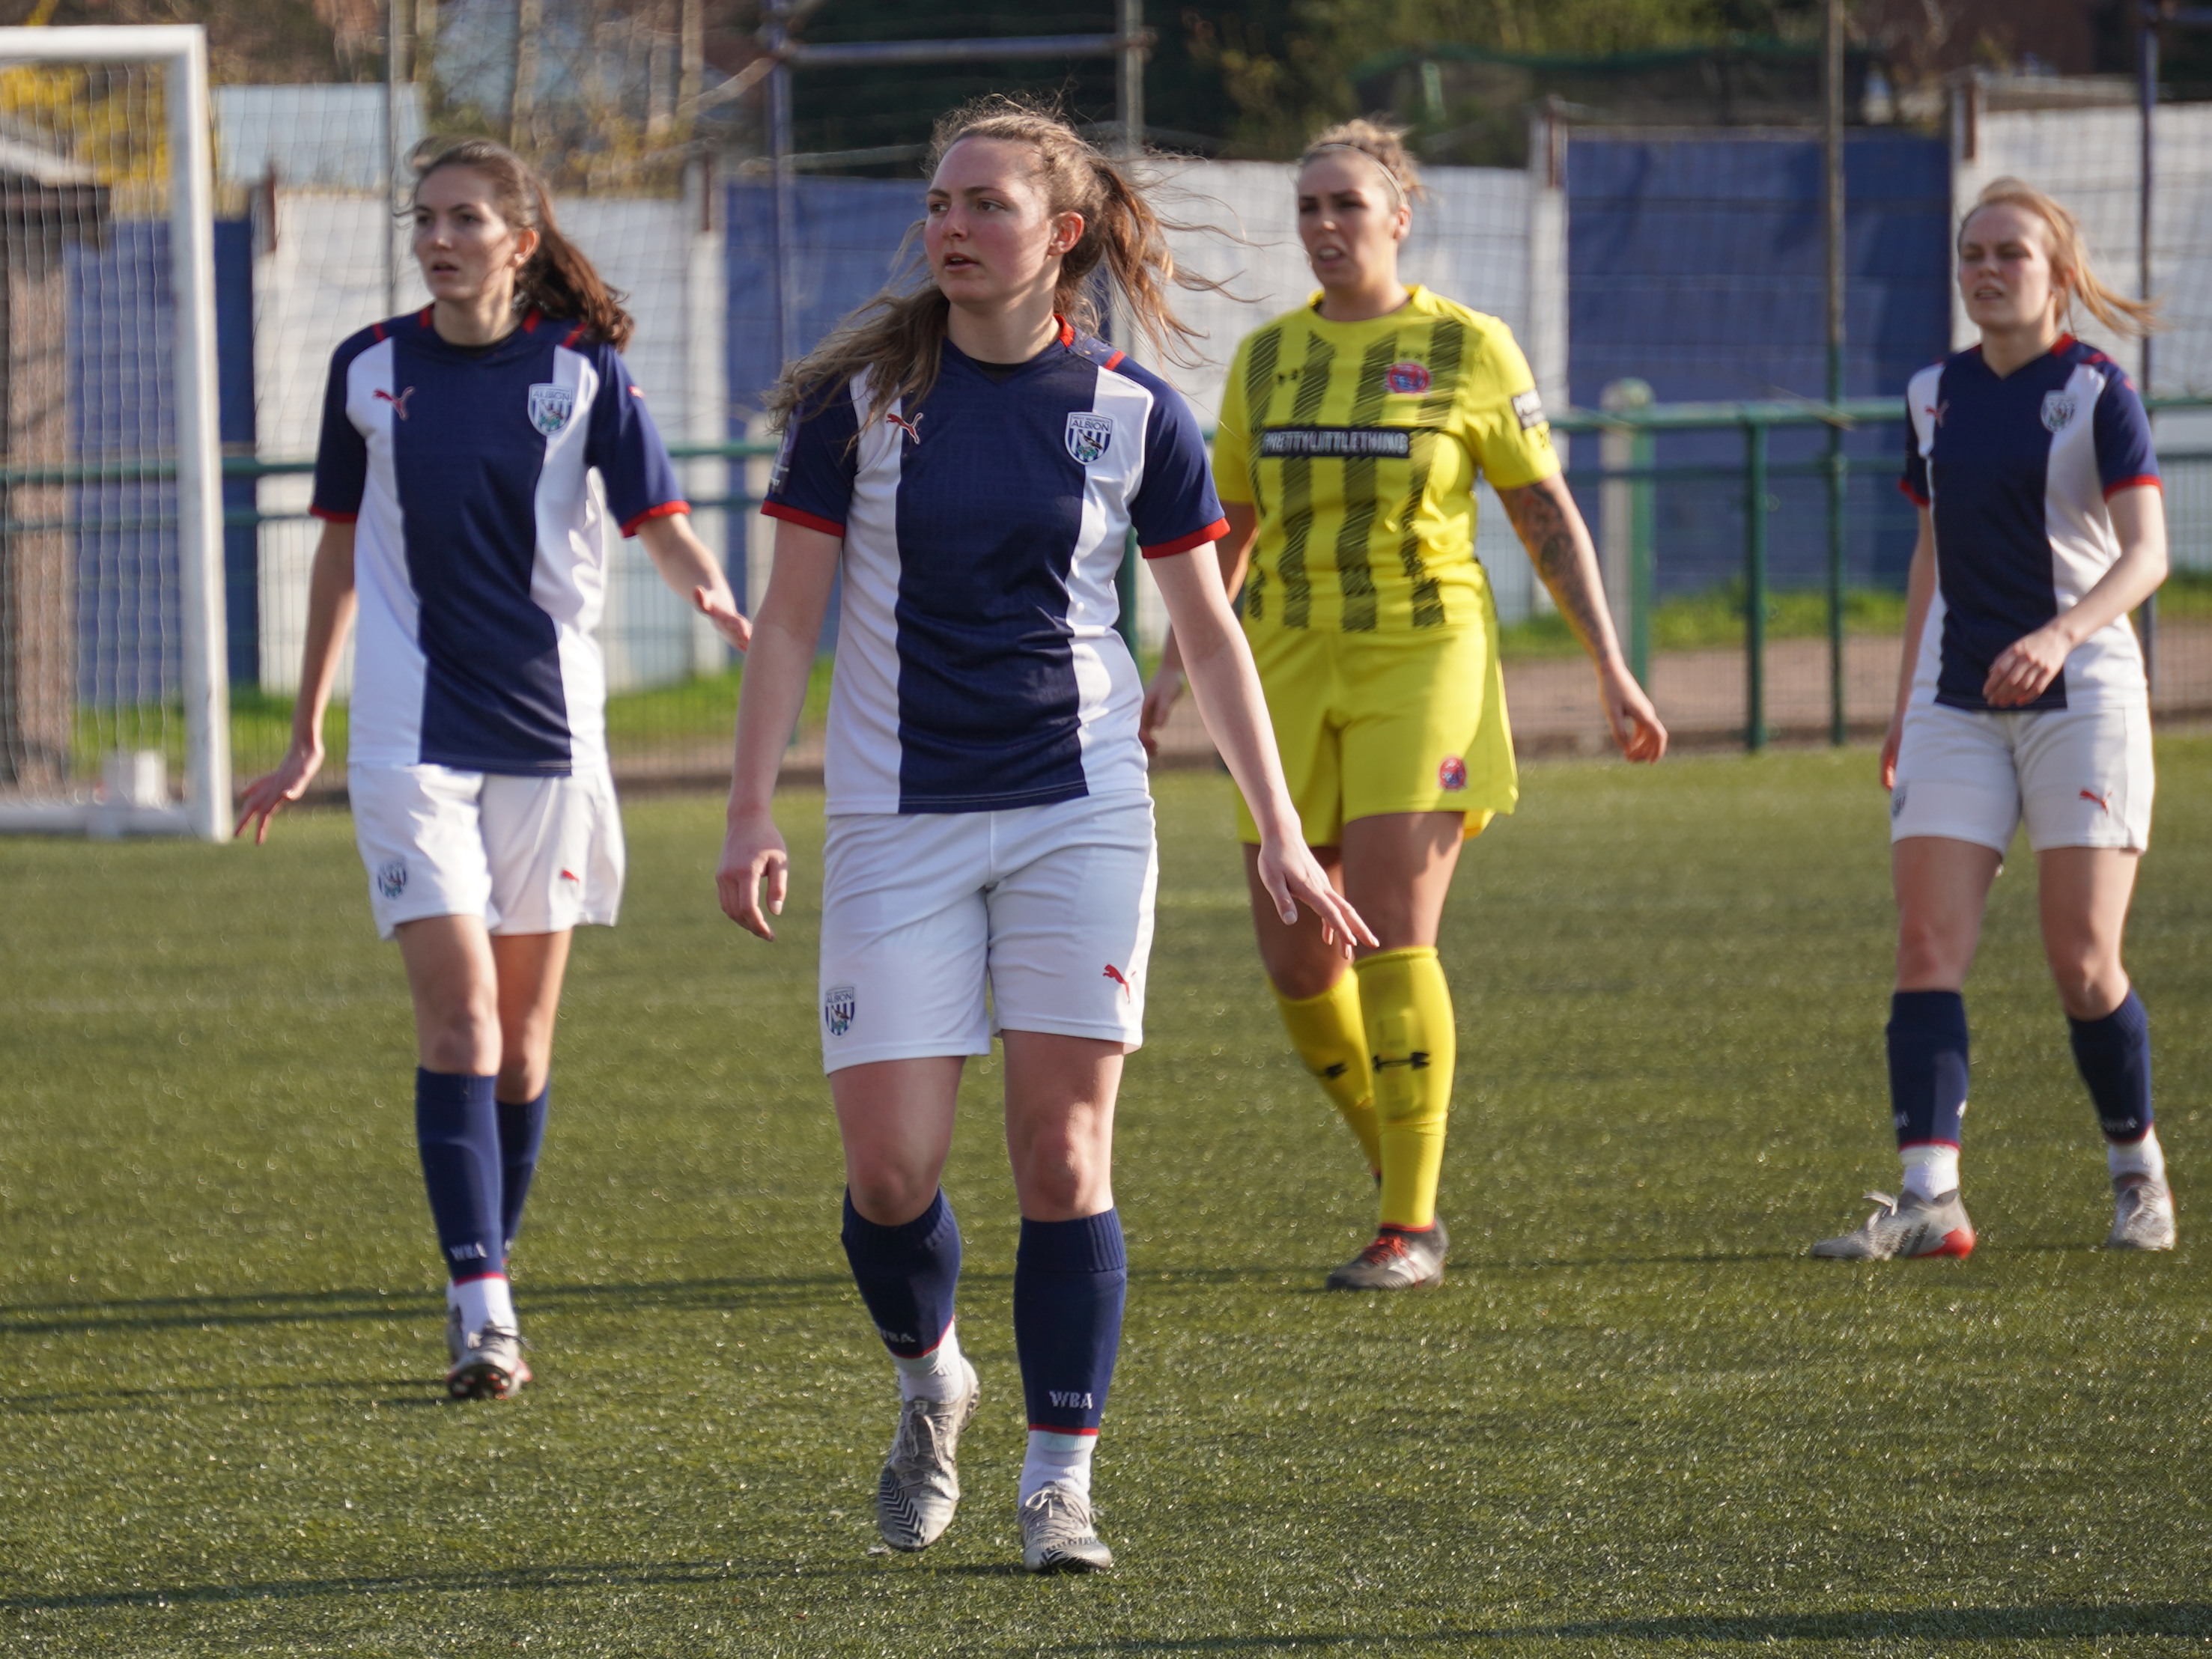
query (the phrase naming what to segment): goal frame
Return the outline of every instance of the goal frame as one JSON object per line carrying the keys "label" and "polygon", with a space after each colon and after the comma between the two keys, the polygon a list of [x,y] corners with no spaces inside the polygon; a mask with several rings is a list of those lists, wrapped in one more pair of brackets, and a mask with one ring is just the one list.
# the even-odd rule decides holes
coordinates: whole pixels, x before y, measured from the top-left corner
{"label": "goal frame", "polygon": [[214,842],[228,838],[231,800],[228,695],[216,333],[211,116],[204,30],[195,25],[0,27],[0,64],[128,63],[159,65],[162,72],[169,165],[179,576],[186,778],[183,806],[143,807],[120,803],[0,803],[0,830],[192,835]]}

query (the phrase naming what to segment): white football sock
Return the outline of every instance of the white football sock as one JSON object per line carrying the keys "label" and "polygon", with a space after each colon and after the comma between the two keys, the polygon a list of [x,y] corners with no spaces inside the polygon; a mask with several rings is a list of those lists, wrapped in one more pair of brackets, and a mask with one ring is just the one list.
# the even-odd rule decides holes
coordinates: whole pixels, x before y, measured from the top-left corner
{"label": "white football sock", "polygon": [[1073,1434],[1032,1429],[1027,1436],[1027,1449],[1019,1483],[1018,1503],[1025,1504],[1048,1484],[1068,1487],[1087,1504],[1089,1498],[1091,1464],[1097,1441],[1097,1434]]}
{"label": "white football sock", "polygon": [[447,1292],[447,1306],[459,1308],[464,1331],[472,1334],[489,1323],[510,1331],[518,1329],[508,1279],[495,1273],[457,1284],[449,1282]]}
{"label": "white football sock", "polygon": [[891,1356],[897,1370],[902,1402],[916,1398],[946,1403],[958,1397],[965,1384],[965,1373],[957,1333],[957,1322],[948,1327],[938,1347],[919,1357]]}
{"label": "white football sock", "polygon": [[1922,1144],[1902,1149],[1900,1157],[1904,1168],[1903,1185],[1905,1194],[1929,1200],[1960,1188],[1960,1148],[1939,1144]]}
{"label": "white football sock", "polygon": [[2145,1175],[2161,1185],[2166,1182],[2166,1164],[2154,1126],[2138,1140],[2130,1144],[2107,1143],[2109,1172],[2115,1178],[2131,1174]]}

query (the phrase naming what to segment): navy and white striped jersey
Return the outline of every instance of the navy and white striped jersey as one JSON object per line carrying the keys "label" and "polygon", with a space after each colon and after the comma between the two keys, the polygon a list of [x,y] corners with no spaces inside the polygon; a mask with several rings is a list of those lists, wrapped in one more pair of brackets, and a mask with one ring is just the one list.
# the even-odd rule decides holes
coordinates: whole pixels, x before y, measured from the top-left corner
{"label": "navy and white striped jersey", "polygon": [[628,536],[645,519],[686,510],[665,447],[619,353],[570,323],[532,315],[489,348],[456,347],[436,336],[428,309],[375,325],[340,344],[331,368],[311,510],[319,518],[357,523],[354,565],[360,604],[350,723],[349,759],[372,765],[434,764],[496,774],[556,775],[605,766],[605,669],[591,631],[602,612],[611,520]]}
{"label": "navy and white striped jersey", "polygon": [[842,538],[842,591],[824,775],[830,812],[963,812],[1018,807],[1146,789],[1146,761],[1136,734],[1142,692],[1134,663],[1117,632],[1116,574],[1131,527],[1147,557],[1200,549],[1225,532],[1197,421],[1177,392],[1103,343],[1079,337],[1063,322],[1059,338],[1025,365],[987,373],[947,342],[938,380],[915,409],[899,404],[863,428],[870,398],[864,374],[831,390],[790,424],[763,512]]}
{"label": "navy and white striped jersey", "polygon": [[[2148,416],[2130,382],[2112,359],[2068,335],[2046,355],[2001,378],[1990,370],[1976,346],[1917,373],[1907,388],[1911,435],[1902,489],[1932,514],[1938,583],[1920,646],[1912,701],[1971,710],[1986,709],[1982,693],[1992,660],[2008,647],[2080,601],[2121,553],[2106,503],[2119,489],[2159,482]],[[2118,618],[2078,646],[2032,709],[2141,703],[2148,697],[2141,651],[2126,617]]]}

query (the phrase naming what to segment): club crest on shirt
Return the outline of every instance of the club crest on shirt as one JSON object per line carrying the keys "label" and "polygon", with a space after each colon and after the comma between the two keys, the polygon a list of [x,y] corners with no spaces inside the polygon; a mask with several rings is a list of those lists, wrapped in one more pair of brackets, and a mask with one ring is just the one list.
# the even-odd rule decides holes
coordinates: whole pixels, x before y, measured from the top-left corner
{"label": "club crest on shirt", "polygon": [[823,1018],[828,1033],[834,1037],[841,1037],[849,1030],[855,1017],[857,999],[856,988],[848,983],[829,988],[823,994]]}
{"label": "club crest on shirt", "polygon": [[1087,466],[1100,459],[1108,451],[1114,432],[1113,416],[1087,412],[1072,412],[1067,416],[1065,436],[1066,450],[1078,463]]}
{"label": "club crest on shirt", "polygon": [[383,864],[375,872],[376,884],[381,896],[388,900],[397,900],[404,893],[408,878],[408,868],[404,860],[394,860]]}
{"label": "club crest on shirt", "polygon": [[2041,410],[2042,422],[2047,430],[2055,434],[2063,430],[2072,421],[2076,412],[2078,399],[2074,393],[2068,392],[2054,392],[2045,394]]}
{"label": "club crest on shirt", "polygon": [[548,438],[556,435],[567,427],[574,413],[575,398],[574,388],[556,384],[535,384],[528,388],[527,413],[532,426]]}
{"label": "club crest on shirt", "polygon": [[1429,369],[1420,362],[1408,360],[1392,364],[1386,372],[1385,380],[1388,391],[1395,394],[1416,394],[1426,392],[1431,384]]}

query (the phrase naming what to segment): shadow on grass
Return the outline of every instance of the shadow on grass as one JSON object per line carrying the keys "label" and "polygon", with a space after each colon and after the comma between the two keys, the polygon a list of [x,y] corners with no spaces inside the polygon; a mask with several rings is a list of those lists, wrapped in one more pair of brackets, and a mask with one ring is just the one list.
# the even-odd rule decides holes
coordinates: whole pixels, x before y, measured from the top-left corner
{"label": "shadow on grass", "polygon": [[[354,1288],[317,1292],[277,1292],[63,1302],[0,1306],[0,1337],[70,1332],[353,1322],[393,1316],[421,1317],[441,1306],[435,1291],[393,1291]],[[720,1278],[622,1285],[528,1283],[526,1292],[532,1305],[581,1309],[597,1304],[715,1310],[769,1306],[850,1287],[849,1275],[842,1273],[800,1277]]]}
{"label": "shadow on grass", "polygon": [[[1723,1642],[1924,1640],[2021,1641],[2135,1636],[2172,1637],[2212,1635],[2212,1602],[2124,1605],[2061,1604],[2021,1607],[1876,1609],[1849,1612],[1719,1615],[1709,1614],[1387,1632],[1395,1640],[1472,1644],[1609,1639],[1694,1644]],[[1224,1653],[1270,1650],[1328,1651],[1370,1649],[1386,1632],[1261,1634],[1068,1644],[1060,1650],[1068,1653]]]}
{"label": "shadow on grass", "polygon": [[[783,1561],[754,1565],[729,1561],[568,1564],[450,1573],[362,1575],[0,1597],[0,1613],[82,1612],[105,1608],[188,1607],[259,1601],[285,1601],[340,1596],[465,1594],[592,1589],[708,1586],[764,1579],[849,1578],[855,1564],[848,1561],[811,1566]],[[1025,1577],[1018,1563],[947,1565],[933,1568],[936,1576],[990,1578]]]}
{"label": "shadow on grass", "polygon": [[0,1396],[0,1413],[46,1416],[80,1414],[126,1403],[234,1399],[248,1396],[301,1393],[343,1394],[379,1393],[394,1389],[437,1390],[418,1401],[410,1395],[375,1402],[393,1405],[444,1402],[441,1380],[427,1376],[217,1385],[89,1389]]}

